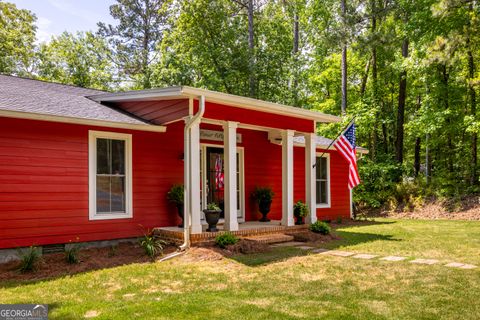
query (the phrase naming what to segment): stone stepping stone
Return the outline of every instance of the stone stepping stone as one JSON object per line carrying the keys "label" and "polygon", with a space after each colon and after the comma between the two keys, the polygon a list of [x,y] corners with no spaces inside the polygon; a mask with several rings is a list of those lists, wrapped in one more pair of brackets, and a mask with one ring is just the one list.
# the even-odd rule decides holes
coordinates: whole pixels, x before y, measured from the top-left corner
{"label": "stone stepping stone", "polygon": [[402,261],[406,259],[406,257],[398,256],[385,256],[387,257],[380,258],[380,260],[389,261]]}
{"label": "stone stepping stone", "polygon": [[330,251],[329,249],[319,248],[312,250],[313,253],[325,253]]}
{"label": "stone stepping stone", "polygon": [[444,265],[447,267],[450,267],[459,268],[464,266],[466,264],[456,262],[452,262]]}
{"label": "stone stepping stone", "polygon": [[410,263],[423,264],[432,265],[438,262],[439,262],[439,260],[433,259],[416,259],[409,262],[412,262]]}
{"label": "stone stepping stone", "polygon": [[462,266],[458,268],[465,269],[473,269],[478,268],[476,267],[478,266],[469,264],[465,264]]}
{"label": "stone stepping stone", "polygon": [[379,255],[367,254],[357,254],[352,257],[352,258],[361,259],[372,259],[378,256]]}
{"label": "stone stepping stone", "polygon": [[275,247],[285,247],[300,246],[304,245],[304,243],[302,242],[289,241],[291,242],[286,242],[273,244],[270,246]]}
{"label": "stone stepping stone", "polygon": [[326,254],[332,255],[334,256],[347,257],[351,256],[355,254],[354,252],[350,252],[337,250],[334,250],[326,252]]}
{"label": "stone stepping stone", "polygon": [[314,247],[308,246],[302,245],[304,246],[295,246],[298,248],[302,250],[310,250],[314,249]]}

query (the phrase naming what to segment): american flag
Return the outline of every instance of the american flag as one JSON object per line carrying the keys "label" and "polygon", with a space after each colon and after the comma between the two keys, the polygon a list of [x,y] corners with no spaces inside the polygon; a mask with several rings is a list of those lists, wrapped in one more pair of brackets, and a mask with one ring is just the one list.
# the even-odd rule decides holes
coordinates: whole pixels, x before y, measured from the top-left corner
{"label": "american flag", "polygon": [[334,143],[335,148],[339,151],[342,156],[349,162],[349,176],[348,185],[350,190],[360,184],[360,179],[357,167],[356,154],[356,148],[355,123],[352,122],[344,132],[340,136]]}

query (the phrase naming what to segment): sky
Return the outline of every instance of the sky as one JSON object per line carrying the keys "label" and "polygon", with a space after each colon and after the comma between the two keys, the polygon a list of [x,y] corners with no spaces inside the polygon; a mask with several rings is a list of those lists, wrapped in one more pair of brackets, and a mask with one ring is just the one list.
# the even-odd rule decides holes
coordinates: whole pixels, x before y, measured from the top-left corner
{"label": "sky", "polygon": [[114,0],[5,0],[14,4],[20,9],[25,9],[29,10],[35,14],[37,18],[37,42],[48,41],[52,35],[58,35],[65,31],[73,32],[80,31],[93,31],[97,29],[97,22],[114,23],[113,19],[110,15],[109,10],[109,6],[115,2]]}

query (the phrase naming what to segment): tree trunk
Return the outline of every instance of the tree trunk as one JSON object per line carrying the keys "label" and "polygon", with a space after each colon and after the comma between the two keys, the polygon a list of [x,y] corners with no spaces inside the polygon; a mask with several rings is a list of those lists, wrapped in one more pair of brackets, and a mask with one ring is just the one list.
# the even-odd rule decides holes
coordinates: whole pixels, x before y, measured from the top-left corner
{"label": "tree trunk", "polygon": [[[467,54],[468,56],[469,80],[469,88],[470,102],[471,104],[470,109],[470,113],[475,121],[477,117],[476,112],[476,92],[472,82],[475,77],[475,62],[471,46],[470,39],[470,32],[468,32],[467,37],[467,46],[468,50]],[[478,140],[478,136],[476,132],[473,132],[471,139],[471,161],[470,180],[470,184],[473,185],[478,184],[478,176],[477,169],[478,155],[477,148]],[[473,3],[470,3],[469,7],[469,11],[472,12],[473,10]],[[470,28],[470,22],[469,25]]]}
{"label": "tree trunk", "polygon": [[299,40],[299,19],[297,9],[295,8],[294,20],[293,27],[293,64],[294,62],[293,71],[293,81],[291,91],[292,89],[293,103],[294,106],[298,106],[298,63],[297,58],[298,60]]}
{"label": "tree trunk", "polygon": [[[377,58],[376,41],[372,46],[371,66],[372,70],[372,77],[373,97],[373,101],[376,112],[375,115],[375,121],[373,131],[373,147],[371,151],[371,158],[374,159],[376,158],[377,149],[378,141],[377,133],[378,129],[378,124],[380,120],[380,117],[384,114],[378,103],[378,93],[377,82],[378,78],[377,67]],[[376,16],[377,12],[376,5],[376,0],[371,0],[371,13],[372,17],[371,24],[371,32],[374,37],[376,32],[377,26],[377,20]]]}
{"label": "tree trunk", "polygon": [[368,80],[368,76],[371,62],[371,59],[369,59],[366,64],[365,68],[364,75],[362,78],[360,92],[361,96],[363,96],[366,90],[366,85]]}
{"label": "tree trunk", "polygon": [[420,170],[420,160],[421,142],[421,138],[419,137],[417,137],[415,142],[414,159],[414,176],[417,178]]}
{"label": "tree trunk", "polygon": [[255,69],[255,63],[254,40],[254,9],[253,0],[248,0],[247,10],[248,16],[248,31],[249,35],[248,39],[249,51],[249,94],[252,98],[256,96],[256,92]]}
{"label": "tree trunk", "polygon": [[[477,133],[473,133],[471,140],[471,174],[470,181],[473,186],[478,183],[477,165],[478,157],[477,149],[478,137]],[[477,117],[476,112],[476,92],[474,87],[470,82],[469,87],[470,99],[471,105],[470,112],[474,119],[478,118]],[[475,67],[474,58],[471,50],[468,51],[469,69],[469,77],[472,82],[474,75]]]}
{"label": "tree trunk", "polygon": [[[343,35],[342,58],[341,64],[342,80],[342,96],[341,111],[342,115],[346,115],[347,103],[347,43],[346,34]],[[346,0],[341,0],[341,9],[342,21],[345,33],[346,29]]]}
{"label": "tree trunk", "polygon": [[[405,108],[406,98],[407,76],[407,72],[405,68],[401,73],[400,77],[399,92],[398,102],[397,119],[397,126],[396,149],[396,160],[399,164],[403,164],[403,155],[404,133],[404,124]],[[402,45],[402,56],[406,59],[408,56],[408,48],[409,42],[407,38],[404,38]]]}

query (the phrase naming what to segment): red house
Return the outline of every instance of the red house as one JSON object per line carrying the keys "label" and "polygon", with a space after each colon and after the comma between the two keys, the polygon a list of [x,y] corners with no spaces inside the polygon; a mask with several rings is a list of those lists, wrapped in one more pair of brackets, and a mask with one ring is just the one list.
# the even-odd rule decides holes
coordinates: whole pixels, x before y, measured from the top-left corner
{"label": "red house", "polygon": [[184,184],[186,196],[185,212],[189,227],[187,234],[201,234],[205,229],[202,210],[210,202],[222,202],[224,209],[223,230],[239,231],[251,221],[259,221],[258,209],[250,195],[256,186],[270,186],[275,193],[269,217],[282,226],[293,226],[293,204],[300,199],[309,206],[311,214],[305,219],[307,223],[340,217],[349,218],[351,213],[351,197],[347,185],[349,164],[333,149],[324,151],[331,141],[315,135],[318,124],[340,121],[338,117],[308,110],[196,88],[182,87],[111,93],[16,77],[0,75],[0,249],[38,245],[63,244],[78,238],[82,242],[129,238],[139,236],[142,231],[139,227],[154,228],[176,226],[180,218],[165,196],[173,184]]}

